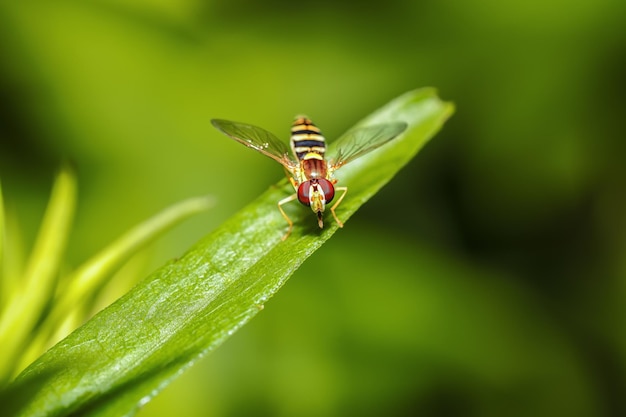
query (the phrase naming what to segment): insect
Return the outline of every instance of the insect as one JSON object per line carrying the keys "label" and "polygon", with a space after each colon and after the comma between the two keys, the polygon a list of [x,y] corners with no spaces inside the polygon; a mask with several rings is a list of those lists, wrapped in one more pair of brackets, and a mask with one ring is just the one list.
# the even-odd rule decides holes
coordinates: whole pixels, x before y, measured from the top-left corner
{"label": "insect", "polygon": [[212,124],[220,131],[238,142],[267,156],[281,164],[295,190],[294,194],[279,201],[277,207],[289,226],[283,240],[291,234],[293,222],[285,212],[282,206],[296,199],[304,205],[310,207],[317,217],[319,227],[323,228],[323,214],[327,205],[337,197],[330,210],[338,226],[343,228],[343,222],[339,220],[335,211],[347,193],[348,187],[335,187],[337,181],[334,177],[334,172],[349,162],[383,145],[403,132],[408,125],[403,122],[397,122],[370,126],[351,130],[336,143],[336,154],[330,159],[326,158],[326,141],[319,128],[307,116],[298,116],[292,124],[291,131],[290,148],[271,133],[257,126],[220,119],[211,119]]}

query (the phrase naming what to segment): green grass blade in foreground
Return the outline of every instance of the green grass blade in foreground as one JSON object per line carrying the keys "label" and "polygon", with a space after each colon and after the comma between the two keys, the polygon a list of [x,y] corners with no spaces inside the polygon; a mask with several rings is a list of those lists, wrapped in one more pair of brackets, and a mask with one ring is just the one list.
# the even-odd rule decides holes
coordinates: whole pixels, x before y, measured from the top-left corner
{"label": "green grass blade in foreground", "polygon": [[134,227],[87,261],[76,270],[64,278],[64,286],[55,299],[51,302],[51,306],[44,319],[39,325],[38,330],[31,341],[29,348],[22,352],[21,358],[16,369],[19,371],[23,369],[54,343],[58,341],[85,320],[86,312],[94,296],[103,285],[113,276],[113,272],[138,251],[183,220],[195,214],[208,209],[213,205],[213,198],[208,196],[191,198],[170,206],[149,219]]}
{"label": "green grass blade in foreground", "polygon": [[76,199],[76,183],[73,173],[70,168],[64,167],[57,176],[51,195],[34,247],[24,274],[20,279],[19,286],[10,297],[8,302],[0,313],[0,344],[4,352],[0,356],[0,383],[6,377],[10,375],[29,337],[51,297],[66,244],[73,216]]}
{"label": "green grass blade in foreground", "polygon": [[[15,415],[130,415],[202,355],[214,349],[260,311],[263,305],[285,282],[301,263],[325,242],[338,228],[331,220],[325,229],[319,230],[311,212],[295,205],[288,211],[295,223],[293,233],[284,243],[280,240],[287,227],[276,207],[276,202],[290,192],[285,180],[267,192],[193,247],[181,258],[160,268],[131,291],[51,349],[21,374],[14,383],[10,410]],[[403,120],[410,126],[404,135],[337,172],[339,181],[349,187],[349,193],[337,213],[344,221],[405,165],[453,112],[453,106],[438,99],[433,89],[421,89],[402,95],[363,121],[361,125]]]}
{"label": "green grass blade in foreground", "polygon": [[10,291],[10,287],[5,279],[4,273],[5,235],[5,223],[4,204],[1,180],[0,183],[0,311],[2,311],[4,306],[5,301],[7,297],[7,293]]}

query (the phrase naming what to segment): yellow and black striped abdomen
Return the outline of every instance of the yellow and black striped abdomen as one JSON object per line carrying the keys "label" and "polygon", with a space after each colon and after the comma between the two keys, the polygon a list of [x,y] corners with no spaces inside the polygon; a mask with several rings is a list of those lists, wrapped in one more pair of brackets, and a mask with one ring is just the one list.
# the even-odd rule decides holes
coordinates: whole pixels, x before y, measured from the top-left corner
{"label": "yellow and black striped abdomen", "polygon": [[294,155],[300,160],[311,158],[318,159],[324,159],[324,155],[326,148],[325,140],[321,133],[320,129],[309,119],[305,117],[298,117],[294,122],[291,129],[291,144]]}

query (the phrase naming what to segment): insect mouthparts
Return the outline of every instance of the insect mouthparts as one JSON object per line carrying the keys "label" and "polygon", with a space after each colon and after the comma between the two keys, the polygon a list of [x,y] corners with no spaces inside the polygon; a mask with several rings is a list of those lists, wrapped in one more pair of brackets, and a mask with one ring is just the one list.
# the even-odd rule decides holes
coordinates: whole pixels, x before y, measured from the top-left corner
{"label": "insect mouthparts", "polygon": [[317,212],[318,220],[318,224],[320,228],[323,228],[323,212],[319,211]]}

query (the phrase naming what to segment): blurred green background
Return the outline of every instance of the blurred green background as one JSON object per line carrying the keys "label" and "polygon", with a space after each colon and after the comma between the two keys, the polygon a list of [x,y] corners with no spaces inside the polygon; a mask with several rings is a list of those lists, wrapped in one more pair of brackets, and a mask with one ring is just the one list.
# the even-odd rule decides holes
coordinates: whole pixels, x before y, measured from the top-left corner
{"label": "blurred green background", "polygon": [[185,222],[141,255],[131,266],[141,276],[180,253],[282,177],[280,166],[219,135],[208,119],[218,117],[261,125],[287,139],[291,118],[300,112],[310,115],[330,140],[391,98],[416,87],[435,86],[458,111],[430,145],[299,270],[257,318],[180,378],[138,414],[143,417],[179,415],[194,416],[615,416],[626,415],[626,196],[625,131],[626,109],[626,2],[618,0],[436,1],[389,0],[385,2],[197,1],[26,1],[0,3],[0,173],[9,215],[18,216],[25,248],[32,244],[55,171],[65,159],[75,164],[80,186],[79,207],[68,255],[68,267],[77,265],[132,226],[172,203],[190,196],[212,194],[219,200],[216,208]]}

